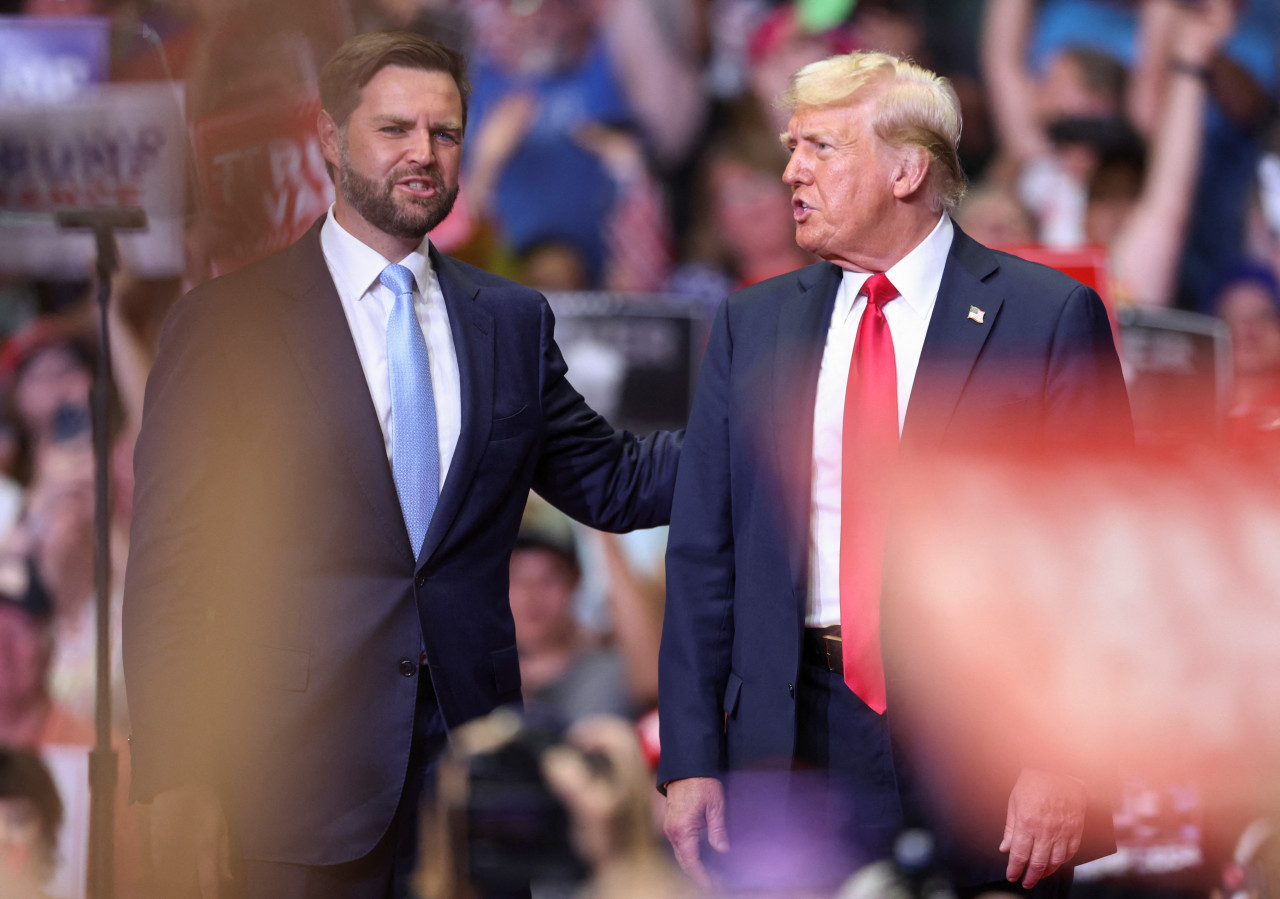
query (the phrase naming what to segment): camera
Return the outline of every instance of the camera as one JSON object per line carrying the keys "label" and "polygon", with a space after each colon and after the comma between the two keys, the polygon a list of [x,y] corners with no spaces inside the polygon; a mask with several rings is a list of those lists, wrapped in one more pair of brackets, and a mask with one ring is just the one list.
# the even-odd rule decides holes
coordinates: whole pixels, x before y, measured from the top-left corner
{"label": "camera", "polygon": [[510,738],[490,748],[472,753],[466,759],[466,799],[461,809],[454,810],[455,822],[464,838],[467,874],[472,885],[482,890],[516,889],[533,882],[580,883],[590,871],[571,845],[569,812],[551,790],[542,772],[542,758],[549,749],[562,745],[563,728],[554,722],[537,722],[527,719],[518,723]]}

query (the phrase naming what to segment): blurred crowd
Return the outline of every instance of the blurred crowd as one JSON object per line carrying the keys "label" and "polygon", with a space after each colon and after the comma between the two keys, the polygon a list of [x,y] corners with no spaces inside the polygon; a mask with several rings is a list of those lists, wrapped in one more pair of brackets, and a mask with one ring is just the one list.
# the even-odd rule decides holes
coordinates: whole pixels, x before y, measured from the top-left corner
{"label": "blurred crowd", "polygon": [[[390,27],[423,31],[466,52],[473,86],[459,204],[432,238],[442,251],[548,291],[596,291],[681,297],[707,317],[727,292],[815,261],[795,246],[776,99],[797,67],[857,47],[902,53],[951,78],[963,106],[962,160],[971,184],[955,218],[979,241],[1053,261],[1084,249],[1099,253],[1099,288],[1114,310],[1155,307],[1217,317],[1230,333],[1232,367],[1221,431],[1235,444],[1275,450],[1280,426],[1280,9],[1275,0],[352,0],[0,0],[0,16],[108,16],[111,24],[110,81],[178,83],[189,135],[183,272],[147,278],[125,268],[114,280],[110,316],[115,386],[111,396],[113,717],[125,777],[128,721],[119,667],[119,583],[127,553],[133,443],[147,374],[167,309],[185,289],[291,243],[329,204],[333,192],[308,132],[318,104],[316,74],[331,50],[352,33]],[[89,394],[100,349],[90,280],[0,273],[0,747],[0,805],[27,797],[29,817],[1,820],[0,866],[48,883],[62,807],[30,751],[94,742],[94,481]],[[527,703],[562,723],[603,713],[638,722],[636,765],[653,763],[658,641],[662,616],[661,537],[615,538],[581,531],[534,498],[511,565],[511,596]],[[1188,850],[1166,878],[1169,894],[1202,895],[1227,863],[1233,847],[1201,847],[1197,799],[1170,784],[1161,790],[1128,789],[1121,811],[1137,829],[1175,818],[1173,844]],[[145,810],[120,804],[116,895],[144,896]],[[292,156],[242,154],[242,165],[214,164],[214,147],[293,140]]]}

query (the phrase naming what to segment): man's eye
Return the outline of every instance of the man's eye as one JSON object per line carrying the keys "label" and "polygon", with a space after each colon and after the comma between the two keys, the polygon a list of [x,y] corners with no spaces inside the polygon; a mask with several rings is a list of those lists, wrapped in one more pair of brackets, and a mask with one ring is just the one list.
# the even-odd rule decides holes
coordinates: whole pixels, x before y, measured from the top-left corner
{"label": "man's eye", "polygon": [[404,133],[404,129],[398,126],[386,126],[380,129],[380,131],[385,134],[400,134]]}
{"label": "man's eye", "polygon": [[440,141],[451,145],[456,144],[458,141],[457,135],[451,132],[437,132],[435,138]]}

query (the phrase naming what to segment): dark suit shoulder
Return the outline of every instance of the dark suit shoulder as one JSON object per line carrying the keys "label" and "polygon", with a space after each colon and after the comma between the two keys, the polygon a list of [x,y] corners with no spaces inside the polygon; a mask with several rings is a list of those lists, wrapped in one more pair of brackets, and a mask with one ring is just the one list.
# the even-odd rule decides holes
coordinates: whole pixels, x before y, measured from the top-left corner
{"label": "dark suit shoulder", "polygon": [[831,263],[819,262],[790,272],[767,279],[735,291],[728,296],[726,301],[738,306],[747,307],[755,303],[776,303],[780,297],[796,294],[809,288],[826,278],[834,276],[838,281],[839,269]]}
{"label": "dark suit shoulder", "polygon": [[1081,282],[1058,270],[1043,264],[1030,261],[1006,252],[991,250],[990,252],[1000,261],[999,276],[1002,280],[1025,286],[1027,290],[1038,290],[1053,296],[1066,296],[1083,286]]}
{"label": "dark suit shoulder", "polygon": [[776,320],[779,306],[812,290],[830,291],[831,298],[842,277],[842,271],[836,266],[827,262],[820,262],[757,283],[733,292],[725,298],[721,313],[734,322],[750,322],[763,315],[771,322]]}
{"label": "dark suit shoulder", "polygon": [[462,287],[472,289],[501,290],[507,296],[528,302],[545,303],[545,298],[540,291],[505,277],[490,272],[452,257],[439,255],[434,257],[437,267],[438,276],[451,278]]}
{"label": "dark suit shoulder", "polygon": [[511,321],[513,316],[521,320],[536,320],[549,313],[549,305],[543,294],[535,289],[453,258],[433,252],[432,258],[438,277],[460,291],[467,297],[496,317]]}
{"label": "dark suit shoulder", "polygon": [[290,258],[296,247],[289,247],[196,286],[176,302],[171,313],[186,317],[199,312],[203,314],[225,314],[240,317],[255,317],[263,308],[265,300],[279,289],[287,281]]}
{"label": "dark suit shoulder", "polygon": [[1004,299],[1016,305],[1042,309],[1058,306],[1086,285],[1051,267],[1024,259],[1015,255],[987,247],[964,234],[957,226],[952,251],[953,260],[975,277],[979,281],[999,291]]}

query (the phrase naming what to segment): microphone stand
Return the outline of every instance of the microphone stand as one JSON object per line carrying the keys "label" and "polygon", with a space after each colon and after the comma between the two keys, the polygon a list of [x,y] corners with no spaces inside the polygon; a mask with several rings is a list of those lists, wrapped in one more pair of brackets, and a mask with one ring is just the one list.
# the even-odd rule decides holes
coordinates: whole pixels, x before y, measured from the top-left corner
{"label": "microphone stand", "polygon": [[99,312],[99,353],[91,400],[95,464],[96,697],[95,708],[96,743],[89,755],[90,818],[90,842],[89,893],[95,899],[111,899],[114,882],[114,813],[118,760],[111,743],[111,652],[110,465],[109,411],[112,377],[111,345],[108,320],[112,275],[120,265],[115,230],[134,230],[146,228],[146,212],[137,206],[120,208],[58,209],[53,214],[58,227],[67,230],[92,230],[96,240],[97,301]]}

